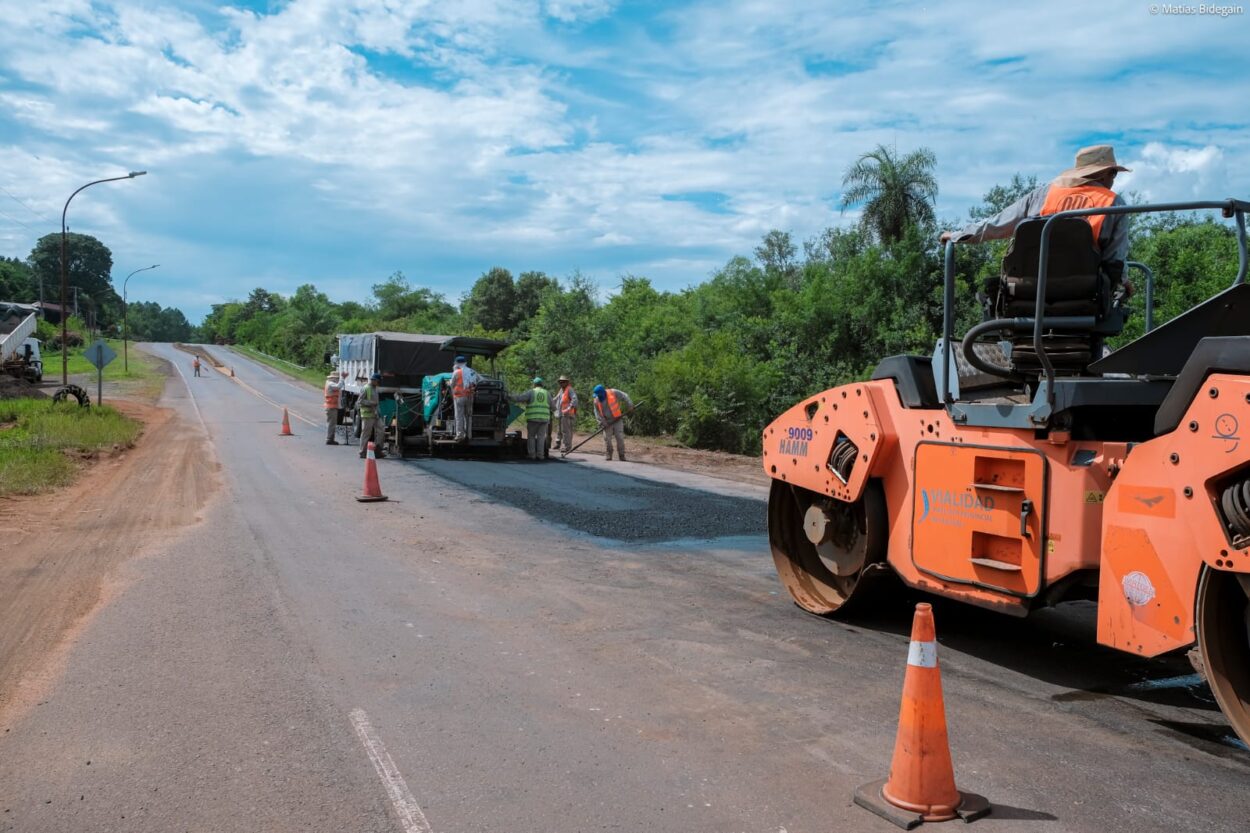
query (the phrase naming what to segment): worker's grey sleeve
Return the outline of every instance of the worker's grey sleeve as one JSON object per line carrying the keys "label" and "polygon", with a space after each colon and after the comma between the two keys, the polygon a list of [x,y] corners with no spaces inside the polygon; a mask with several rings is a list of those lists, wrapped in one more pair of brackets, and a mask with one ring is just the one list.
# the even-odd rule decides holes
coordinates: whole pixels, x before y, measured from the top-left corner
{"label": "worker's grey sleeve", "polygon": [[521,403],[529,403],[533,398],[533,392],[532,389],[519,394],[509,394],[509,401],[520,404]]}
{"label": "worker's grey sleeve", "polygon": [[1011,237],[1019,223],[1028,218],[1040,215],[1050,184],[1035,189],[1022,197],[992,217],[969,225],[952,235],[952,241],[977,243],[989,240],[1005,239]]}
{"label": "worker's grey sleeve", "polygon": [[619,399],[624,400],[625,411],[632,410],[634,406],[628,395],[621,391],[617,390],[616,393]]}
{"label": "worker's grey sleeve", "polygon": [[[1103,263],[1112,262],[1124,263],[1128,258],[1130,215],[1107,215],[1103,224],[1103,240],[1099,241],[1103,253],[1102,258]],[[1127,205],[1124,200],[1118,193],[1112,204],[1114,206]]]}

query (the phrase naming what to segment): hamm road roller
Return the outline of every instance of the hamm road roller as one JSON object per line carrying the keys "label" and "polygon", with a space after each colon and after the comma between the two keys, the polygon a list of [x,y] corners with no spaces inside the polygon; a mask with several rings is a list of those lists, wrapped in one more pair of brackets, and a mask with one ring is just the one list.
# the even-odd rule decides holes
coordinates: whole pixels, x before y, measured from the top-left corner
{"label": "hamm road roller", "polygon": [[[763,430],[763,467],[772,480],[768,512],[769,539],[779,578],[800,607],[817,614],[833,615],[858,605],[882,576],[892,572],[912,588],[1017,616],[1070,599],[1097,600],[1097,642],[1147,658],[1196,646],[1209,684],[1238,736],[1250,743],[1250,311],[1245,214],[1250,202],[1230,200],[1068,210],[1019,224],[999,273],[983,288],[984,321],[956,339],[954,243],[945,248],[943,331],[932,356],[903,355],[884,358],[868,381],[828,389],[796,404]],[[1240,267],[1230,287],[1112,352],[1103,343],[1121,331],[1127,317],[1125,284],[1102,269],[1088,218],[1097,215],[1216,210],[1235,224]]]}

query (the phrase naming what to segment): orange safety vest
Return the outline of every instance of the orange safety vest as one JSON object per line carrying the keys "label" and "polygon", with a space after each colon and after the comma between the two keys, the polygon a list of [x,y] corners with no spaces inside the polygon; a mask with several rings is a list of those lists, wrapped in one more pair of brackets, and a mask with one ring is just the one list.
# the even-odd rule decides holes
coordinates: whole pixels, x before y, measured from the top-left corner
{"label": "orange safety vest", "polygon": [[465,385],[463,368],[458,367],[453,371],[452,380],[452,394],[454,398],[463,398],[468,396],[471,392],[470,387]]}
{"label": "orange safety vest", "polygon": [[335,410],[339,408],[339,402],[340,392],[331,388],[330,383],[326,383],[324,390],[324,406],[326,410]]}
{"label": "orange safety vest", "polygon": [[[1042,217],[1064,211],[1108,207],[1115,201],[1116,194],[1110,190],[1101,186],[1090,185],[1071,187],[1051,185],[1048,191],[1041,212]],[[1095,248],[1099,248],[1099,241],[1102,225],[1107,215],[1092,215],[1082,218],[1090,224],[1093,235]]]}
{"label": "orange safety vest", "polygon": [[564,389],[560,394],[560,401],[559,410],[561,414],[576,415],[576,408],[570,406],[572,391],[571,386]]}
{"label": "orange safety vest", "polygon": [[[621,417],[622,413],[613,389],[608,389],[606,392],[606,400],[612,419],[617,419]],[[596,397],[595,404],[600,416],[604,418],[603,402]]]}

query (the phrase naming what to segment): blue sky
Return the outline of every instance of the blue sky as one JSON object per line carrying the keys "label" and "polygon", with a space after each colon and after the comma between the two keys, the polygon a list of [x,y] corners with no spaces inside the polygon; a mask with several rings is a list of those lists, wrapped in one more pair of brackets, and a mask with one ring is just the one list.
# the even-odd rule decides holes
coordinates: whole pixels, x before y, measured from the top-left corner
{"label": "blue sky", "polygon": [[286,293],[310,281],[338,300],[367,300],[370,286],[396,270],[455,301],[491,265],[566,276],[578,269],[609,292],[623,274],[643,275],[671,290],[697,283],[734,254],[748,254],[770,228],[786,229],[799,241],[857,218],[837,209],[842,174],[859,154],[882,142],[906,151],[925,145],[938,154],[939,215],[960,218],[991,187],[1018,172],[1045,180],[1065,168],[1080,145],[1109,139],[1133,171],[1118,184],[1151,200],[1250,195],[1249,20],[1245,14],[1161,16],[1145,2],[1011,4],[960,0],[939,5],[782,0],[617,3],[606,0],[305,0],[235,3],[124,0],[0,0],[0,255],[24,257],[40,235],[57,229],[64,198],[88,180],[144,168],[149,177],[94,187],[70,206],[70,226],[103,239],[113,249],[117,277],[155,262],[162,268],[131,280],[131,296],[180,307],[197,322],[213,303],[244,296],[255,285]]}

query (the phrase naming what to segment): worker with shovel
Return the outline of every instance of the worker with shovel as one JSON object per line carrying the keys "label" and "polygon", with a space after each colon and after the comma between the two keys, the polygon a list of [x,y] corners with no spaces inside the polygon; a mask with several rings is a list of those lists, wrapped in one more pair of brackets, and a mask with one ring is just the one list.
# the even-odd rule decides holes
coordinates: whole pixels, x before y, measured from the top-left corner
{"label": "worker with shovel", "polygon": [[625,393],[616,389],[608,389],[600,384],[593,389],[595,414],[604,436],[606,447],[606,459],[611,461],[613,450],[613,438],[615,437],[618,460],[625,461],[623,416],[634,409],[633,403]]}

